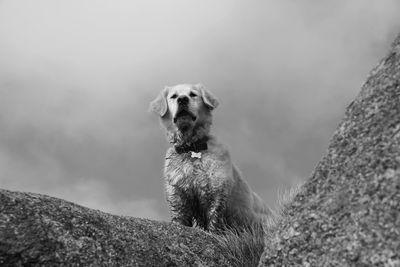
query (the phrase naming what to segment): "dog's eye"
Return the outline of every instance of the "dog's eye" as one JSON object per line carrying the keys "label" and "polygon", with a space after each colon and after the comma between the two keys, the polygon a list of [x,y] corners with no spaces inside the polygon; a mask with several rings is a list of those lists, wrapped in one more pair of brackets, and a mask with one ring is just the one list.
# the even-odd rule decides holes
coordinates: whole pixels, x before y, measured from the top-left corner
{"label": "dog's eye", "polygon": [[192,92],[188,95],[191,97],[196,97],[198,95]]}
{"label": "dog's eye", "polygon": [[177,94],[173,94],[173,95],[169,97],[172,99],[178,98],[177,97],[178,95]]}

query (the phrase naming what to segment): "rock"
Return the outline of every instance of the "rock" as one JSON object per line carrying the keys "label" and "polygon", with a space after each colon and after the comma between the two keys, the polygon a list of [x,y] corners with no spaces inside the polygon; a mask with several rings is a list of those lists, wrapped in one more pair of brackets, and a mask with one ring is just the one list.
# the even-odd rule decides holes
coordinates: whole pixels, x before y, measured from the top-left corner
{"label": "rock", "polygon": [[116,216],[87,208],[59,199],[37,194],[13,192],[0,189],[0,266],[147,266],[231,266],[225,257],[226,253],[212,236],[200,230],[169,223],[121,216]]}
{"label": "rock", "polygon": [[400,35],[393,44],[390,52],[371,73],[357,98],[348,107],[344,118],[333,136],[326,156],[322,159],[311,177],[304,185],[291,203],[287,205],[281,221],[273,228],[269,230],[266,239],[266,246],[260,262],[261,266],[400,266],[400,60]]}

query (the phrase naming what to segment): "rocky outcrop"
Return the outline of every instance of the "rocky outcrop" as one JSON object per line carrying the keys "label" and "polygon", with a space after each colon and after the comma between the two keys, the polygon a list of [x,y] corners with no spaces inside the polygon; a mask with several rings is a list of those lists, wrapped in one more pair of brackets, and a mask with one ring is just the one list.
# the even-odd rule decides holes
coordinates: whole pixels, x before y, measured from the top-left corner
{"label": "rocky outcrop", "polygon": [[400,266],[400,60],[400,35],[394,43],[388,56],[373,70],[358,96],[348,107],[344,118],[334,134],[326,156],[322,159],[311,177],[302,188],[300,192],[286,208],[282,221],[268,233],[265,250],[261,259],[260,266]]}
{"label": "rocky outcrop", "polygon": [[0,190],[0,266],[166,266],[231,266],[225,257],[226,253],[212,236],[198,229],[184,227],[176,224],[167,223],[129,217],[116,216],[90,209],[59,199],[37,194],[13,192],[5,190]]}

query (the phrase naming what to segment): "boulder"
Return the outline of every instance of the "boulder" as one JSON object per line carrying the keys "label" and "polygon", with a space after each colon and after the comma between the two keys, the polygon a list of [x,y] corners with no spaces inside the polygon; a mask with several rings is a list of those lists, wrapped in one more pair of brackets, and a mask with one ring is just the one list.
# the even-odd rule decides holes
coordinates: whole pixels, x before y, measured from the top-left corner
{"label": "boulder", "polygon": [[0,189],[0,266],[232,266],[225,257],[226,253],[214,237],[201,230],[165,222],[160,222],[130,217],[112,215],[80,206],[60,199],[38,194],[14,192]]}
{"label": "boulder", "polygon": [[390,52],[371,73],[356,99],[350,104],[330,143],[327,154],[320,162],[312,175],[292,201],[286,206],[280,222],[269,230],[266,239],[266,246],[260,262],[260,266],[400,266],[400,60],[400,35],[392,45]]}

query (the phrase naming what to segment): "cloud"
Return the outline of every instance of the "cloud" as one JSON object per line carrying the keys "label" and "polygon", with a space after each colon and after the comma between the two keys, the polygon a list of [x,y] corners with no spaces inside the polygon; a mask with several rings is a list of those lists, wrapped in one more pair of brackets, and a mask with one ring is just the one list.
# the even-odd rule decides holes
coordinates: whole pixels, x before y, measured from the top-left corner
{"label": "cloud", "polygon": [[342,1],[260,1],[256,2],[222,1],[83,1],[1,1],[0,9],[0,187],[45,193],[111,212],[156,218],[166,218],[162,176],[163,156],[168,146],[155,116],[147,113],[147,105],[163,86],[186,82],[202,82],[220,98],[221,105],[215,112],[214,131],[230,148],[233,157],[251,185],[270,203],[274,202],[277,188],[289,186],[307,178],[323,153],[345,107],[357,93],[368,72],[384,54],[400,27],[398,18],[399,2],[395,0],[368,2],[362,0]]}

